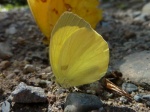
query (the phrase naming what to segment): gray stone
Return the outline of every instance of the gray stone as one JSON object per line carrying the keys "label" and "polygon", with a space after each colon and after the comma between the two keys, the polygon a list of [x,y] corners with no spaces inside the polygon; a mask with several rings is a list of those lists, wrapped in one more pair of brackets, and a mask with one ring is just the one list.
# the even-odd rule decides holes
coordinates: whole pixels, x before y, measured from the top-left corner
{"label": "gray stone", "polygon": [[93,110],[97,110],[102,107],[103,103],[102,102],[97,96],[88,94],[78,93],[70,93],[67,98],[65,104],[65,108],[64,112],[87,112]]}
{"label": "gray stone", "polygon": [[141,52],[135,53],[127,56],[123,58],[125,59],[123,61],[119,66],[120,71],[123,75],[123,78],[128,79],[129,79],[134,82],[140,84],[145,83],[150,84],[150,51],[143,51]]}
{"label": "gray stone", "polygon": [[122,96],[121,98],[120,96],[120,101],[123,103],[127,103],[129,101],[124,97],[126,96]]}
{"label": "gray stone", "polygon": [[24,73],[30,73],[34,72],[36,68],[32,65],[31,64],[27,64],[26,66],[25,64],[24,71],[23,69]]}
{"label": "gray stone", "polygon": [[148,101],[147,100],[146,105],[150,107],[150,101]]}
{"label": "gray stone", "polygon": [[0,43],[0,58],[3,59],[8,59],[13,56],[12,51],[11,53],[10,46],[8,44],[1,42]]}
{"label": "gray stone", "polygon": [[146,95],[143,95],[142,98],[148,101],[150,101],[150,94]]}
{"label": "gray stone", "polygon": [[48,67],[43,70],[45,73],[49,73],[53,71],[52,70],[50,66]]}
{"label": "gray stone", "polygon": [[25,83],[21,82],[11,94],[9,97],[9,100],[13,102],[20,103],[36,103],[45,102],[47,101],[47,97],[46,94],[45,94],[43,89],[39,87],[27,86]]}
{"label": "gray stone", "polygon": [[138,87],[136,85],[129,83],[123,83],[122,85],[122,89],[129,93],[133,92],[138,90]]}
{"label": "gray stone", "polygon": [[[142,11],[136,11],[132,13],[133,18],[138,17],[136,16],[140,16],[141,12]],[[130,11],[130,13],[131,13],[131,12]]]}
{"label": "gray stone", "polygon": [[139,94],[134,96],[134,100],[138,102],[142,101],[142,95]]}
{"label": "gray stone", "polygon": [[8,61],[4,61],[0,62],[0,70],[3,70],[9,67],[10,66],[10,62]]}
{"label": "gray stone", "polygon": [[13,72],[17,75],[19,74],[20,70],[19,69],[15,69]]}
{"label": "gray stone", "polygon": [[46,80],[40,80],[38,83],[40,87],[44,87],[51,86],[54,84],[50,81]]}
{"label": "gray stone", "polygon": [[150,3],[147,3],[147,4],[143,6],[142,11],[143,15],[144,14],[150,15]]}
{"label": "gray stone", "polygon": [[11,107],[9,102],[8,101],[4,101],[2,104],[2,112],[10,112],[10,107]]}
{"label": "gray stone", "polygon": [[134,18],[134,21],[137,22],[145,22],[146,20],[146,15],[144,14],[142,14]]}
{"label": "gray stone", "polygon": [[18,31],[17,30],[14,26],[9,27],[8,29],[6,29],[5,33],[8,34],[14,34]]}

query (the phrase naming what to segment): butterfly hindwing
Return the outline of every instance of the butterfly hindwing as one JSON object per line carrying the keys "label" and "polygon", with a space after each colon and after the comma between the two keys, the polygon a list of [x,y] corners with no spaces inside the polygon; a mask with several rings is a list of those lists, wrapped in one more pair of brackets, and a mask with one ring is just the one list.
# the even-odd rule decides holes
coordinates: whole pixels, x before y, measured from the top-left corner
{"label": "butterfly hindwing", "polygon": [[93,82],[101,78],[105,73],[107,69],[109,56],[109,52],[107,43],[102,39],[102,37],[95,32],[91,30],[85,28],[81,28],[81,29],[77,31],[73,34],[70,37],[65,43],[61,50],[61,54],[59,58],[58,71],[62,74],[60,77],[61,80],[57,81],[59,82],[66,87],[75,86],[81,85]]}

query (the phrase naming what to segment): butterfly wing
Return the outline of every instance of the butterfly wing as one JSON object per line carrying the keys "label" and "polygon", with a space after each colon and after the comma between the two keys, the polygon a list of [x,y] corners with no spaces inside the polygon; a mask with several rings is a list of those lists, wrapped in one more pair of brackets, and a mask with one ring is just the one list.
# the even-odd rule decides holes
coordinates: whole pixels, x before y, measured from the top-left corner
{"label": "butterfly wing", "polygon": [[108,66],[109,54],[108,46],[106,42],[95,32],[85,28],[81,28],[81,29],[77,31],[67,40],[62,48],[60,57],[59,58],[59,65],[58,63],[59,68],[58,69],[61,74],[62,74],[59,81],[61,85],[63,85],[66,87],[77,86],[93,82],[100,79],[104,75],[106,71]]}
{"label": "butterfly wing", "polygon": [[60,76],[58,70],[59,59],[58,59],[61,54],[60,54],[62,47],[66,41],[70,36],[71,35],[78,30],[83,27],[85,27],[91,29],[90,25],[81,18],[78,18],[80,17],[74,15],[74,14],[70,12],[67,12],[63,13],[61,17],[60,17],[53,30],[51,34],[50,47],[49,45],[50,50],[49,53],[50,53],[49,57],[50,55],[50,60],[53,71],[57,79]]}
{"label": "butterfly wing", "polygon": [[52,33],[52,36],[50,46],[50,58],[52,69],[56,78],[57,82],[61,84],[64,87],[68,87],[77,86],[93,82],[99,79],[104,75],[106,71],[108,66],[109,56],[109,51],[107,43],[103,40],[103,38],[92,29],[89,24],[75,14],[68,12],[61,16]]}
{"label": "butterfly wing", "polygon": [[50,37],[50,25],[51,27],[50,22],[49,12],[50,6],[49,8],[51,0],[27,0],[33,16],[34,16],[34,18],[40,29],[45,35],[45,36]]}
{"label": "butterfly wing", "polygon": [[91,24],[93,28],[95,28],[98,21],[102,19],[102,10],[98,9],[97,7],[99,3],[99,1],[97,0],[27,0],[33,16],[34,16],[34,18],[39,27],[42,32],[46,37],[43,42],[46,44],[49,44],[50,36],[51,36],[51,32],[53,28],[61,14],[65,11],[70,11],[75,13],[82,17]]}

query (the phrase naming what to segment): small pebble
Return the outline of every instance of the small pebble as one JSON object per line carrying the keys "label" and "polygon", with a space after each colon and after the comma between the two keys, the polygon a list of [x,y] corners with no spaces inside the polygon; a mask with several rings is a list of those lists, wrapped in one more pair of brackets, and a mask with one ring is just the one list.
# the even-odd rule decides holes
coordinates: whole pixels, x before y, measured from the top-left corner
{"label": "small pebble", "polygon": [[3,59],[8,59],[12,57],[13,55],[11,51],[11,49],[9,45],[5,43],[0,42],[0,58]]}
{"label": "small pebble", "polygon": [[132,15],[133,17],[134,18],[138,16],[140,16],[141,12],[142,11],[135,11],[135,13],[134,11]]}
{"label": "small pebble", "polygon": [[24,73],[31,73],[35,71],[35,67],[32,65],[29,64],[25,65],[24,69]]}
{"label": "small pebble", "polygon": [[50,73],[52,71],[50,66],[46,68],[43,70],[45,73]]}
{"label": "small pebble", "polygon": [[150,107],[150,101],[148,101],[147,100],[146,105]]}
{"label": "small pebble", "polygon": [[142,14],[134,18],[134,22],[141,23],[145,22],[146,20],[146,15],[144,14]]}
{"label": "small pebble", "polygon": [[16,27],[12,26],[11,26],[7,29],[6,29],[5,33],[9,35],[11,34],[12,35],[16,33],[17,31]]}
{"label": "small pebble", "polygon": [[9,67],[11,63],[8,61],[2,61],[0,64],[0,70],[3,70]]}
{"label": "small pebble", "polygon": [[134,100],[138,102],[142,101],[142,95],[139,94],[134,96]]}
{"label": "small pebble", "polygon": [[46,80],[40,80],[38,83],[39,86],[42,87],[47,87],[47,83]]}
{"label": "small pebble", "polygon": [[146,95],[143,95],[142,98],[148,101],[150,101],[150,94]]}
{"label": "small pebble", "polygon": [[9,97],[9,100],[17,103],[38,103],[45,102],[47,101],[47,97],[46,94],[45,94],[43,89],[39,87],[35,87],[26,85],[25,83],[21,82],[11,94]]}
{"label": "small pebble", "polygon": [[39,75],[41,79],[46,80],[48,77],[46,73],[42,73]]}
{"label": "small pebble", "polygon": [[57,91],[56,94],[59,95],[65,92],[66,90],[65,89],[60,87]]}
{"label": "small pebble", "polygon": [[17,43],[20,45],[25,45],[26,41],[24,38],[20,37],[17,38]]}
{"label": "small pebble", "polygon": [[44,87],[51,86],[52,84],[52,82],[47,80],[41,80],[38,82],[39,86]]}
{"label": "small pebble", "polygon": [[19,69],[15,69],[14,72],[17,76],[18,75],[20,71]]}
{"label": "small pebble", "polygon": [[142,13],[148,15],[150,15],[150,2],[146,4],[145,4],[142,9]]}
{"label": "small pebble", "polygon": [[64,112],[86,112],[94,110],[97,110],[103,106],[103,104],[99,98],[97,96],[88,94],[80,93],[70,93],[67,97],[65,104],[65,108]]}
{"label": "small pebble", "polygon": [[111,98],[115,95],[112,93],[111,93],[104,91],[106,92],[103,92],[104,97],[107,99]]}
{"label": "small pebble", "polygon": [[6,78],[8,79],[12,79],[15,75],[16,74],[9,74],[9,76],[8,74]]}
{"label": "small pebble", "polygon": [[122,85],[122,89],[129,93],[134,92],[132,91],[137,91],[138,89],[139,88],[135,85],[130,83],[123,83]]}
{"label": "small pebble", "polygon": [[8,101],[4,101],[2,104],[2,112],[10,112],[10,108],[11,106],[9,102]]}
{"label": "small pebble", "polygon": [[128,31],[125,31],[124,38],[128,40],[129,39],[137,37],[136,36],[136,34],[134,32],[130,31],[126,30]]}
{"label": "small pebble", "polygon": [[127,103],[128,101],[123,95],[121,98],[120,96],[120,101],[123,103]]}
{"label": "small pebble", "polygon": [[142,103],[138,103],[137,105],[140,109],[140,107],[144,107],[144,104]]}
{"label": "small pebble", "polygon": [[114,103],[112,101],[108,101],[107,103],[108,105],[112,105]]}

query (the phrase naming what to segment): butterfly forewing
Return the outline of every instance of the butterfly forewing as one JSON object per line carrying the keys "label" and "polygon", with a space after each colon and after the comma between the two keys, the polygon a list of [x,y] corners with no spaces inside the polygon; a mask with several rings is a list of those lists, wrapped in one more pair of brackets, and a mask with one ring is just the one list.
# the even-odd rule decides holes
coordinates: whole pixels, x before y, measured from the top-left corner
{"label": "butterfly forewing", "polygon": [[[63,13],[61,17],[60,17],[53,30],[51,35],[50,46],[50,61],[52,66],[53,72],[58,72],[58,70],[56,70],[58,65],[58,58],[60,54],[61,49],[64,43],[70,36],[72,34],[77,30],[79,30],[79,28],[85,27],[91,29],[90,25],[85,21],[81,18],[76,15],[72,14],[74,13],[68,12],[64,12],[66,13]],[[55,74],[56,78],[58,73],[54,73],[56,74],[56,76]]]}

